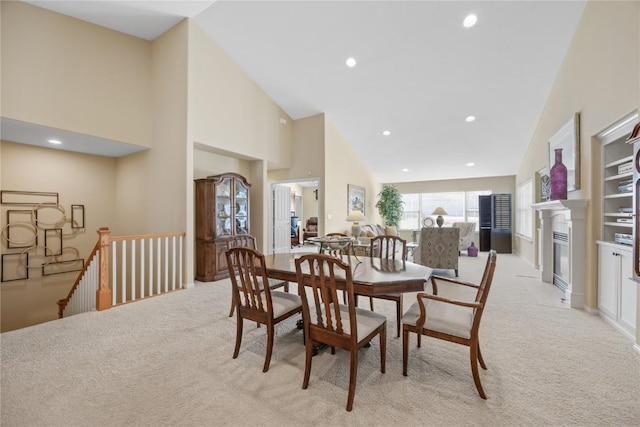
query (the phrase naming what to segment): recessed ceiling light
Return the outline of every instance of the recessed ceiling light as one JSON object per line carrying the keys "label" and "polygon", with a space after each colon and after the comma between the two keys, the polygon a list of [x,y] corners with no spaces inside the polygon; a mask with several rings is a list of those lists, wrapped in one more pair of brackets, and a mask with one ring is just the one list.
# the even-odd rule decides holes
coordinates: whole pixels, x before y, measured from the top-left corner
{"label": "recessed ceiling light", "polygon": [[469,117],[468,115],[465,119],[466,122],[472,122],[476,120],[476,117],[471,115]]}
{"label": "recessed ceiling light", "polygon": [[471,14],[464,18],[463,25],[465,28],[469,28],[475,25],[477,21],[477,16],[473,14]]}
{"label": "recessed ceiling light", "polygon": [[471,167],[471,166],[475,166],[475,163],[471,162],[466,163],[466,166]]}
{"label": "recessed ceiling light", "polygon": [[351,68],[355,67],[356,65],[356,60],[352,57],[351,57],[346,60],[346,65]]}
{"label": "recessed ceiling light", "polygon": [[61,144],[62,144],[62,142],[58,140],[52,139],[51,139],[47,141],[49,142],[49,143],[58,145]]}
{"label": "recessed ceiling light", "polygon": [[387,130],[386,130],[382,132],[384,136],[389,136],[391,132]]}
{"label": "recessed ceiling light", "polygon": [[403,172],[407,172],[410,170],[407,168],[403,168],[402,170]]}

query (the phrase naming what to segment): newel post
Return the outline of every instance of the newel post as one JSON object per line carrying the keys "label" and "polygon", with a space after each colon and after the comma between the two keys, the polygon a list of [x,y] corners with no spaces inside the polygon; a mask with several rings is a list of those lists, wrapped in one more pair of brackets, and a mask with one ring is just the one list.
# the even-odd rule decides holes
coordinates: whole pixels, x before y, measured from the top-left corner
{"label": "newel post", "polygon": [[96,294],[96,309],[99,311],[111,308],[112,304],[112,292],[109,286],[109,263],[110,253],[109,236],[110,232],[108,227],[102,227],[98,230],[99,238],[99,285]]}

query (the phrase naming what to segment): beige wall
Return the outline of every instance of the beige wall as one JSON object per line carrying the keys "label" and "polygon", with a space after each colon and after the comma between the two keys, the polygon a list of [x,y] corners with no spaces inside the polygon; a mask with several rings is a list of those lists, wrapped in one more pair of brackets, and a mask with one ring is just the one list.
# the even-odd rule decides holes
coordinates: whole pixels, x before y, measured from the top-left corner
{"label": "beige wall", "polygon": [[[238,155],[265,160],[280,167],[290,167],[292,163],[292,122],[288,115],[265,94],[263,90],[242,71],[207,35],[196,23],[191,21],[189,25],[189,132],[193,141]],[[280,124],[280,118],[285,118],[287,125]]]}
{"label": "beige wall", "polygon": [[[589,2],[586,6],[580,23],[548,99],[531,141],[529,149],[517,175],[517,184],[533,178],[536,171],[547,165],[548,138],[552,135],[576,112],[580,112],[580,157],[581,177],[580,190],[568,193],[569,199],[589,199],[587,219],[587,263],[586,305],[594,310],[597,306],[597,254],[595,241],[601,236],[600,217],[601,205],[599,144],[594,137],[606,127],[630,112],[637,109],[640,104],[640,82],[639,57],[636,53],[640,51],[639,2]],[[535,262],[535,244],[516,238],[516,248],[521,255],[531,262]]]}
{"label": "beige wall", "polygon": [[[97,228],[111,224],[115,214],[116,196],[115,179],[117,167],[115,159],[1,141],[0,146],[1,157],[0,168],[0,181],[4,190],[59,193],[59,203],[64,208],[67,220],[71,220],[71,204],[79,204],[85,206],[85,227],[76,233],[71,233],[69,221],[62,226],[65,237],[63,241],[63,260],[86,258],[98,241]],[[40,268],[30,268],[29,279],[1,283],[1,326],[2,332],[57,319],[57,300],[66,297],[78,273],[66,273],[43,277]],[[44,231],[40,230],[38,234],[38,249],[29,250],[29,259],[44,262]],[[4,228],[7,218],[7,210],[31,210],[30,206],[0,205],[0,224]],[[16,253],[15,249],[7,250],[7,242],[2,238],[1,253]]]}
{"label": "beige wall", "polygon": [[351,229],[351,224],[345,220],[349,213],[348,208],[348,183],[365,188],[365,214],[369,223],[376,223],[380,222],[379,212],[375,208],[376,196],[382,186],[373,177],[367,165],[358,157],[335,125],[325,115],[325,190],[323,195],[324,205],[324,229],[320,230],[325,234],[329,232],[343,232]]}
{"label": "beige wall", "polygon": [[1,65],[2,71],[2,88],[1,101],[3,117],[76,132],[148,147],[151,147],[152,115],[150,78],[150,42],[110,30],[18,1],[3,1],[0,5],[2,9]]}

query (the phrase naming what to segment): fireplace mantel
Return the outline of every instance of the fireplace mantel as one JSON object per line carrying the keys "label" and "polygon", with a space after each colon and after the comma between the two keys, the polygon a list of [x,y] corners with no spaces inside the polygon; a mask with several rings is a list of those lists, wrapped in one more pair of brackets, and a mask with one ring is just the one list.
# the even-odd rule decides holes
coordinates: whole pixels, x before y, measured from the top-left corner
{"label": "fireplace mantel", "polygon": [[553,236],[552,217],[556,215],[564,215],[569,229],[568,243],[569,247],[569,271],[570,279],[565,294],[565,298],[572,308],[584,308],[584,288],[586,277],[586,225],[585,221],[587,205],[589,201],[584,199],[569,199],[567,200],[557,200],[532,204],[532,208],[539,212],[541,223],[540,237],[541,253],[541,280],[548,283],[553,283]]}
{"label": "fireplace mantel", "polygon": [[586,213],[586,208],[588,204],[588,200],[584,199],[568,199],[566,200],[556,200],[544,202],[537,203],[531,205],[533,209],[542,211],[549,210],[567,210],[579,212]]}

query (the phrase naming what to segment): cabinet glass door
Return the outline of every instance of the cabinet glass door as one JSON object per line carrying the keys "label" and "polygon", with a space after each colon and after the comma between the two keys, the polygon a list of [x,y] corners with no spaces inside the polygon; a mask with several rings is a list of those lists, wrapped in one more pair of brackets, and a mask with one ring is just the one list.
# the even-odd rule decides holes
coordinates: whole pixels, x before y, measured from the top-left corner
{"label": "cabinet glass door", "polygon": [[248,234],[248,217],[249,213],[248,198],[249,193],[247,187],[240,181],[235,181],[235,234]]}
{"label": "cabinet glass door", "polygon": [[231,226],[232,209],[231,200],[231,181],[229,178],[225,178],[218,186],[216,190],[216,208],[217,212],[216,219],[216,235],[219,236],[232,235]]}

